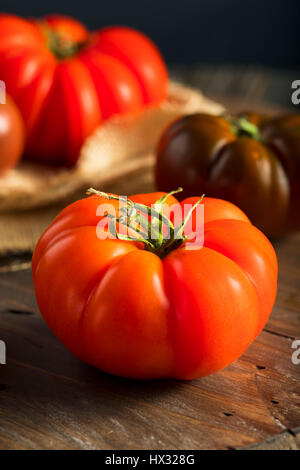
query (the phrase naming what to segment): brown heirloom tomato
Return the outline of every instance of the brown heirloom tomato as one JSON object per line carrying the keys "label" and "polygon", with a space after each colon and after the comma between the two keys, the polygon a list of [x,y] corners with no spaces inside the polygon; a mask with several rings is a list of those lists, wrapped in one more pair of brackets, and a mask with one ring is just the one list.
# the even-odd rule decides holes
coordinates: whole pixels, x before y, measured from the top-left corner
{"label": "brown heirloom tomato", "polygon": [[9,96],[6,96],[6,104],[0,104],[0,175],[4,174],[8,170],[14,168],[20,160],[24,147],[24,142],[25,134],[23,122],[21,115],[17,107],[13,101]]}
{"label": "brown heirloom tomato", "polygon": [[300,228],[300,115],[293,115],[271,118],[254,113],[249,113],[237,118],[196,114],[182,118],[173,123],[164,133],[158,146],[157,156],[156,177],[157,186],[166,190],[181,185],[184,189],[184,197],[202,193],[231,201],[242,209],[256,226],[269,236],[278,236]]}

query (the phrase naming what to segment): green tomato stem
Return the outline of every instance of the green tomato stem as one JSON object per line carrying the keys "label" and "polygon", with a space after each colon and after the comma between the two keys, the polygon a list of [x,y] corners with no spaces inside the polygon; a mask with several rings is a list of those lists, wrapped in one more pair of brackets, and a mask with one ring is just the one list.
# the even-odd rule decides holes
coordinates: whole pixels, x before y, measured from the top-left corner
{"label": "green tomato stem", "polygon": [[234,135],[238,136],[236,137],[246,136],[250,137],[255,140],[260,141],[262,140],[258,126],[252,123],[245,117],[244,116],[236,118],[229,116],[224,116],[225,118],[229,123],[232,131]]}
{"label": "green tomato stem", "polygon": [[[172,191],[160,198],[150,207],[140,203],[137,203],[126,197],[111,195],[91,188],[86,192],[109,200],[115,200],[126,204],[118,209],[120,213],[119,217],[109,214],[106,216],[111,219],[109,225],[109,229],[112,235],[121,240],[143,243],[146,249],[163,258],[173,250],[177,248],[184,242],[186,238],[183,234],[186,225],[197,205],[202,202],[204,195],[195,203],[188,213],[184,220],[175,227],[172,222],[163,212],[164,205],[168,197],[182,191],[182,188]],[[136,236],[126,235],[117,230],[117,223],[124,225],[132,231],[136,233]],[[166,234],[163,233],[166,229]]]}

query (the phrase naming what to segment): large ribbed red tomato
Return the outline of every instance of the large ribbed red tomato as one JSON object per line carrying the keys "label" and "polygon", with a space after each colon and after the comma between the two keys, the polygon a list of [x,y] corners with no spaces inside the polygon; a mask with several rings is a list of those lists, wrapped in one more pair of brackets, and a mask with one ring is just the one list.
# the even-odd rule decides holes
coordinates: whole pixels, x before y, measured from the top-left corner
{"label": "large ribbed red tomato", "polygon": [[[153,245],[121,239],[98,239],[95,227],[103,218],[96,214],[100,205],[108,202],[104,197],[96,195],[73,203],[61,212],[40,239],[33,256],[33,276],[37,301],[42,314],[51,329],[70,351],[83,360],[107,372],[127,377],[146,378],[173,377],[187,379],[203,376],[223,368],[240,356],[263,328],[273,307],[277,288],[277,260],[273,247],[264,235],[251,224],[243,212],[231,203],[217,199],[206,198],[200,203],[204,205],[204,245],[191,248],[186,241],[169,238],[152,240]],[[131,196],[133,213],[139,214],[140,203],[149,206],[162,197],[163,192]],[[173,196],[168,196],[161,209],[164,214],[168,205],[179,204]],[[190,198],[180,204],[194,204],[200,198]],[[117,210],[117,201],[111,199],[111,203]]]}
{"label": "large ribbed red tomato", "polygon": [[158,50],[146,36],[134,30],[124,27],[110,27],[91,34],[78,20],[62,16],[49,16],[39,21],[29,21],[12,15],[2,14],[0,18],[0,79],[5,81],[7,89],[21,110],[27,129],[27,157],[42,163],[72,165],[76,163],[81,145],[86,137],[98,126],[101,121],[115,114],[136,113],[146,106],[155,105],[165,99],[167,94],[167,69]]}

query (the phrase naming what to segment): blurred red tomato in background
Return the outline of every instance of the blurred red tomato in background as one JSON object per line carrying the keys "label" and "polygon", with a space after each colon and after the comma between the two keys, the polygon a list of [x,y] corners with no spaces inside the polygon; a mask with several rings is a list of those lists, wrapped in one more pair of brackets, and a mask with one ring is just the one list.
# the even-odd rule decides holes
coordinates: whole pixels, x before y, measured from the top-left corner
{"label": "blurred red tomato in background", "polygon": [[166,67],[156,46],[143,34],[126,27],[109,27],[94,33],[88,32],[84,26],[76,20],[65,16],[53,15],[38,21],[31,21],[3,13],[0,17],[0,78],[5,81],[8,91],[15,100],[20,109],[26,124],[27,137],[26,156],[32,160],[43,163],[71,166],[76,163],[83,140],[104,120],[115,114],[124,114],[140,112],[145,106],[155,106],[166,98],[168,80]]}

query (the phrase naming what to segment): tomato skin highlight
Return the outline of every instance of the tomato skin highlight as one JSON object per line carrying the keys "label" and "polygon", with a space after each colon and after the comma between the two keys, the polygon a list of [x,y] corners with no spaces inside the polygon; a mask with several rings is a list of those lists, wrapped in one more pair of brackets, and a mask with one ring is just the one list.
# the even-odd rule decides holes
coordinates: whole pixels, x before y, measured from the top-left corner
{"label": "tomato skin highlight", "polygon": [[241,355],[249,345],[257,330],[258,316],[258,299],[254,288],[247,277],[231,260],[212,250],[204,248],[194,253],[179,249],[180,254],[175,252],[168,257],[165,262],[169,284],[169,295],[173,297],[173,338],[176,355],[175,377],[183,379],[190,379],[203,376],[216,371],[225,366]]}
{"label": "tomato skin highlight", "polygon": [[118,27],[110,27],[94,32],[89,32],[78,20],[62,15],[50,15],[38,21],[25,20],[13,15],[0,14],[0,78],[6,82],[7,90],[20,108],[26,127],[27,139],[25,157],[39,163],[71,167],[76,164],[84,140],[105,120],[116,114],[121,115],[135,114],[150,106],[156,106],[167,98],[168,79],[166,66],[156,46],[144,35],[130,28]]}
{"label": "tomato skin highlight", "polygon": [[[155,255],[143,250],[138,250],[130,253],[119,260],[108,270],[91,297],[85,313],[83,328],[83,341],[90,362],[97,367],[105,371],[118,375],[145,379],[155,377],[157,378],[171,376],[172,366],[172,346],[169,336],[169,304],[164,287],[164,273],[162,261]],[[139,285],[132,283],[133,279],[140,279]]]}
{"label": "tomato skin highlight", "polygon": [[25,128],[21,113],[11,98],[7,94],[5,104],[0,104],[0,176],[5,174],[9,170],[15,168],[22,156],[25,143]]}
{"label": "tomato skin highlight", "polygon": [[125,114],[138,112],[142,108],[143,104],[142,94],[137,79],[133,73],[121,62],[106,54],[93,50],[81,55],[80,59],[88,69],[93,80],[99,103],[101,103],[101,110],[103,119],[107,119],[116,114]]}
{"label": "tomato skin highlight", "polygon": [[[91,196],[71,204],[61,212],[40,239],[33,257],[33,276],[37,300],[41,312],[50,328],[69,350],[82,360],[106,372],[131,378],[148,379],[171,377],[186,380],[201,377],[220,370],[238,358],[261,331],[270,315],[275,300],[277,288],[277,260],[273,247],[265,236],[251,224],[243,212],[232,204],[225,201],[209,198],[201,200],[204,207],[204,245],[191,250],[185,242],[162,258],[145,249],[140,242],[97,238],[96,227],[103,218],[97,211],[99,205],[108,203],[104,197]],[[130,200],[150,206],[165,192],[131,196]],[[175,196],[168,196],[166,206],[179,204]],[[118,211],[118,201],[111,200],[113,210]]]}
{"label": "tomato skin highlight", "polygon": [[[143,100],[145,104],[152,103],[160,103],[165,97],[166,89],[168,81],[167,71],[159,51],[148,38],[138,31],[125,27],[110,27],[102,30],[99,35],[97,44],[95,45],[96,49],[108,54],[127,65],[133,72],[136,76],[140,84],[143,96]],[[142,47],[138,47],[139,42]]]}

